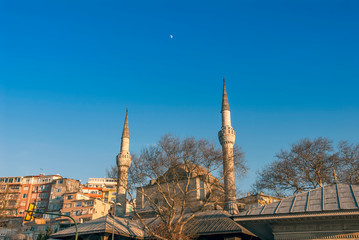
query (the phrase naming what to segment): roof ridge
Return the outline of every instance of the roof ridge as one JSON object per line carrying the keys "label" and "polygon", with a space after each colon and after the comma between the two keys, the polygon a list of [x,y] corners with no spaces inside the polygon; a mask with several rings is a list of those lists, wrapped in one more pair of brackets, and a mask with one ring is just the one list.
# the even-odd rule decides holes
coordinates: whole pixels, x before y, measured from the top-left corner
{"label": "roof ridge", "polygon": [[350,189],[352,196],[354,200],[354,202],[357,208],[359,208],[358,202],[354,193],[354,192],[352,188],[352,184],[349,184]]}

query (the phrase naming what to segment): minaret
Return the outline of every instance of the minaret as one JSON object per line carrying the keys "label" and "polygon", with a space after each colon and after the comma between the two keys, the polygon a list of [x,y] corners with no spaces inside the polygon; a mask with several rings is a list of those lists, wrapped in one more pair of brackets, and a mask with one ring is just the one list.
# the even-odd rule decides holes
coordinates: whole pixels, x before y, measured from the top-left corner
{"label": "minaret", "polygon": [[230,214],[234,214],[238,213],[238,208],[236,202],[235,174],[234,168],[233,147],[235,140],[235,132],[231,125],[230,109],[229,107],[228,100],[225,83],[225,79],[223,77],[223,88],[222,107],[221,111],[222,117],[222,127],[218,134],[219,139],[221,146],[222,144],[223,162],[224,185],[225,191],[225,201],[224,210],[228,211]]}
{"label": "minaret", "polygon": [[126,211],[126,196],[127,188],[128,172],[131,162],[131,156],[129,150],[129,138],[128,115],[128,111],[126,108],[126,114],[123,131],[121,141],[121,149],[120,153],[116,156],[118,169],[117,190],[116,203],[116,207],[115,216],[121,216],[125,215]]}

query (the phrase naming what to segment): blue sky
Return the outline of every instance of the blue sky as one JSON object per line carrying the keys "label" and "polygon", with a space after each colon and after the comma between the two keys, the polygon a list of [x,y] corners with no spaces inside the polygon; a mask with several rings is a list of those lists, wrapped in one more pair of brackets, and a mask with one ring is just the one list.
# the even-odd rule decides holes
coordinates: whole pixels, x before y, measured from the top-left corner
{"label": "blue sky", "polygon": [[169,133],[183,137],[207,138],[218,144],[217,135],[221,123],[220,118],[222,75],[226,76],[227,88],[232,115],[232,124],[237,133],[237,143],[245,152],[250,170],[248,175],[237,183],[241,191],[247,191],[255,179],[255,172],[271,161],[275,153],[302,138],[327,137],[335,141],[346,140],[359,144],[359,68],[359,1],[297,0],[286,1],[237,0],[231,1],[0,1],[0,176],[15,176],[38,174],[41,167],[46,174],[57,174],[87,182],[88,177],[104,177],[106,168],[115,163],[115,157],[119,150],[120,140],[126,105],[129,109],[131,152],[139,153],[141,149],[154,143],[164,134]]}

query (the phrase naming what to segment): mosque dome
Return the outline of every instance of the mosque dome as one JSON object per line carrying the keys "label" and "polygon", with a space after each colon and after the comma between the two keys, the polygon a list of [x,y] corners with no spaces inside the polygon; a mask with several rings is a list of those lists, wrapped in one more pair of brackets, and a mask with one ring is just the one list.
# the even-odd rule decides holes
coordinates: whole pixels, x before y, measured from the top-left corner
{"label": "mosque dome", "polygon": [[212,181],[220,181],[212,175],[207,169],[199,165],[194,164],[190,163],[181,163],[168,169],[164,175],[158,178],[159,183],[160,182],[167,182],[183,180],[190,178],[200,177]]}

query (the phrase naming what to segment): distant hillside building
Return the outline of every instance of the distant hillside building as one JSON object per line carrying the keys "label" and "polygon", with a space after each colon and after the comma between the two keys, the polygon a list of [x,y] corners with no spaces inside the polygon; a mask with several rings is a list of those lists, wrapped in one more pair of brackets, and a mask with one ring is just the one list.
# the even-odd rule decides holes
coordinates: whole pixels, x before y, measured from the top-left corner
{"label": "distant hillside building", "polygon": [[17,177],[0,177],[0,216],[13,217],[25,217],[25,211],[28,207],[30,203],[35,203],[38,209],[36,210],[58,212],[62,206],[63,194],[76,191],[80,191],[80,182],[77,180],[65,178],[59,175],[46,175],[40,174],[40,175]]}
{"label": "distant hillside building", "polygon": [[91,187],[104,188],[104,187],[109,188],[116,187],[117,183],[117,181],[116,179],[108,178],[89,178],[88,183],[86,185],[87,187]]}
{"label": "distant hillside building", "polygon": [[102,187],[87,187],[83,186],[81,189],[81,191],[83,194],[93,198],[97,198],[102,199]]}
{"label": "distant hillside building", "polygon": [[16,217],[17,215],[17,211],[20,206],[21,192],[22,182],[23,178],[21,177],[1,177],[0,180],[0,217]]}
{"label": "distant hillside building", "polygon": [[25,211],[30,203],[35,203],[38,211],[44,211],[48,210],[48,208],[51,192],[52,185],[53,181],[62,178],[60,175],[45,175],[41,174],[34,176],[27,176],[23,177],[23,182],[21,195],[21,202],[19,210],[19,216],[25,216]]}
{"label": "distant hillside building", "polygon": [[[53,181],[51,189],[51,195],[49,200],[48,211],[54,213],[60,213],[60,211],[63,205],[64,199],[64,195],[70,193],[76,192],[80,192],[81,186],[80,180],[76,180],[67,178],[60,178]],[[46,219],[48,218],[53,219],[58,217],[54,215],[47,215],[45,214],[44,218]]]}
{"label": "distant hillside building", "polygon": [[[76,193],[68,193],[64,195],[63,209],[61,209],[61,213],[73,217],[75,221],[80,223],[88,221],[107,215],[111,207],[111,204],[105,202],[101,199],[92,198],[84,194],[75,192]],[[62,217],[59,220],[72,222],[68,219],[70,218]]]}

